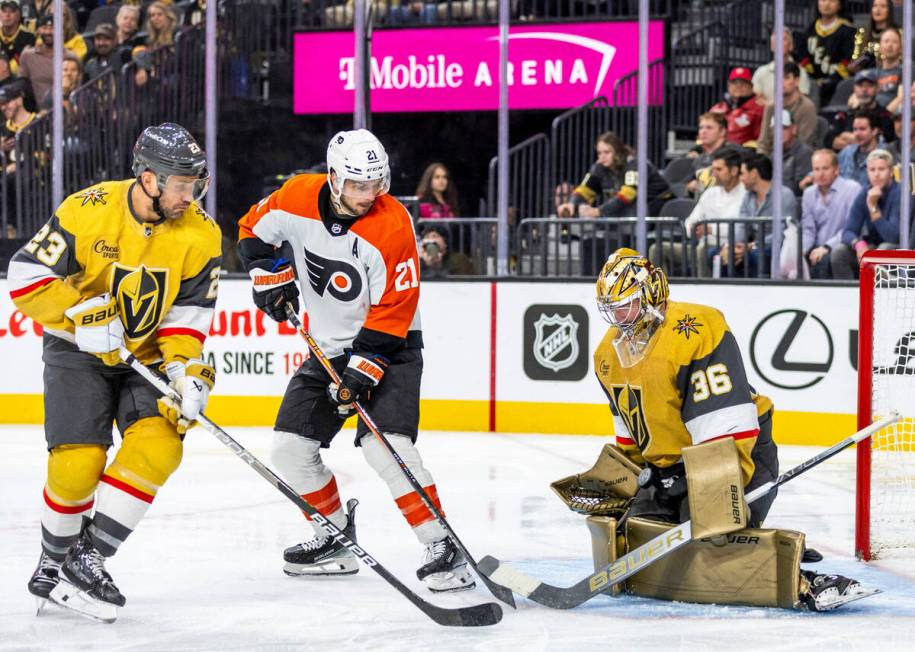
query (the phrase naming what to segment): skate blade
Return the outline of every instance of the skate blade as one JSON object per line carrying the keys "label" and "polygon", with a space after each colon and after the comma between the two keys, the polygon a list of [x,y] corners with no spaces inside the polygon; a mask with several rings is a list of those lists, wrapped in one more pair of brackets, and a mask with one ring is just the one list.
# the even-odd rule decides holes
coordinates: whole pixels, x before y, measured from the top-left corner
{"label": "skate blade", "polygon": [[36,597],[36,616],[40,616],[44,608],[48,601],[47,598]]}
{"label": "skate blade", "polygon": [[349,560],[330,560],[317,564],[310,564],[306,565],[287,562],[283,570],[286,575],[295,577],[304,576],[318,576],[353,575],[357,573],[359,569],[358,562],[354,559]]}
{"label": "skate blade", "polygon": [[476,587],[476,583],[477,582],[473,581],[468,584],[463,585],[459,585],[448,588],[437,588],[427,585],[427,588],[433,593],[454,593],[473,589]]}
{"label": "skate blade", "polygon": [[859,587],[855,592],[837,597],[829,603],[818,607],[817,611],[822,612],[834,610],[844,605],[882,592],[882,590],[875,588]]}
{"label": "skate blade", "polygon": [[109,624],[115,622],[117,618],[117,606],[97,599],[90,596],[67,581],[61,578],[58,584],[51,592],[49,598],[53,603],[64,609],[72,611],[90,619]]}

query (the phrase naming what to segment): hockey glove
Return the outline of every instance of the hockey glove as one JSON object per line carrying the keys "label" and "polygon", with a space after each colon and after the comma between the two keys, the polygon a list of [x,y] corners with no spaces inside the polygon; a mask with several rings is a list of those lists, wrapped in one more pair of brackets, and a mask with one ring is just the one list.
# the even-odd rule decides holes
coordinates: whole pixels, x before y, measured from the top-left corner
{"label": "hockey glove", "polygon": [[75,341],[79,350],[96,355],[108,366],[114,366],[120,363],[119,350],[123,343],[124,328],[119,315],[116,301],[110,294],[106,293],[79,303],[65,311],[65,316],[73,321],[75,328]]}
{"label": "hockey glove", "polygon": [[253,298],[257,307],[279,323],[287,320],[285,307],[287,303],[291,303],[297,314],[299,309],[299,293],[292,265],[285,258],[276,261],[269,259],[254,261],[248,269],[253,282]]}
{"label": "hockey glove", "polygon": [[352,415],[355,411],[354,401],[369,400],[371,389],[379,384],[382,380],[389,362],[385,357],[378,354],[352,354],[342,376],[340,384],[332,383],[328,386],[328,393],[331,403],[337,406],[338,417],[345,419]]}
{"label": "hockey glove", "polygon": [[656,490],[657,501],[664,506],[677,511],[681,502],[687,495],[688,487],[684,463],[678,463],[668,467],[659,467],[649,464],[642,471],[639,477],[639,483],[640,487],[654,486]]}
{"label": "hockey glove", "polygon": [[165,364],[163,368],[170,381],[169,385],[181,395],[181,404],[169,397],[158,398],[158,406],[160,414],[175,426],[179,434],[183,434],[195,424],[195,419],[205,408],[209,394],[215,382],[215,369],[198,359],[192,359],[184,363],[176,361]]}

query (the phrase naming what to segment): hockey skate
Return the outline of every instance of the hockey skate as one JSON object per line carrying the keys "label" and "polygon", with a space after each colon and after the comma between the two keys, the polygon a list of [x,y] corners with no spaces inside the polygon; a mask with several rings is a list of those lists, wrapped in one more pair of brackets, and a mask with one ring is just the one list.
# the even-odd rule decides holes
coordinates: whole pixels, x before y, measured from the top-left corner
{"label": "hockey skate", "polygon": [[60,568],[58,585],[51,590],[49,597],[55,604],[101,622],[112,623],[117,619],[117,607],[125,605],[126,599],[120,592],[104,565],[104,558],[91,542],[85,529],[69,552]]}
{"label": "hockey skate", "polygon": [[[359,571],[359,562],[350,550],[331,536],[318,535],[309,541],[287,548],[284,552],[284,572],[291,576],[313,576],[352,575]],[[355,509],[358,504],[357,499],[350,499],[347,503],[347,522],[342,531],[352,542],[356,542]]]}
{"label": "hockey skate", "polygon": [[[882,592],[878,589],[863,587],[855,580],[843,576],[835,575],[817,574],[812,571],[801,571],[802,579],[801,599],[806,607],[812,611],[827,611],[835,609],[843,605]],[[805,580],[807,587],[803,586]]]}
{"label": "hockey skate", "polygon": [[59,571],[62,563],[51,558],[42,550],[38,565],[28,583],[28,589],[37,599],[37,606],[36,615],[41,613],[42,609],[46,603],[52,590],[59,584]]}
{"label": "hockey skate", "polygon": [[423,555],[423,564],[417,571],[417,577],[425,583],[431,592],[453,592],[471,589],[475,587],[475,581],[467,568],[467,562],[463,555],[456,547],[452,539],[446,538],[427,544]]}

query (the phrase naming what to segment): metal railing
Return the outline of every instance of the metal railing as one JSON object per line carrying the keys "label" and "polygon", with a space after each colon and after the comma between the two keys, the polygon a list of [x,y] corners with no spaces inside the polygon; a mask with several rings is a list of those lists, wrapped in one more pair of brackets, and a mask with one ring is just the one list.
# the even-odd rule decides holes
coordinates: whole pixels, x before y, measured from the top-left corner
{"label": "metal railing", "polygon": [[[667,119],[666,62],[660,59],[651,62],[648,67],[648,130],[649,148],[647,154],[650,160],[658,164],[662,163],[666,145]],[[627,143],[634,146],[637,140],[638,96],[638,70],[621,77],[615,84],[613,91],[613,110],[611,114],[611,129]],[[593,147],[593,141],[589,144]]]}
{"label": "metal railing", "polygon": [[18,234],[31,236],[51,216],[53,208],[51,197],[51,114],[37,118],[25,128],[18,132],[15,137],[15,152],[12,158],[15,163],[14,179],[16,216],[15,223]]}
{"label": "metal railing", "polygon": [[[551,143],[545,134],[537,134],[508,149],[509,181],[509,207],[519,217],[538,217],[550,214],[550,200],[553,182],[550,172],[551,158],[550,159]],[[498,157],[494,157],[490,160],[488,172],[488,209],[490,214],[496,214],[498,197],[497,187]]]}
{"label": "metal railing", "polygon": [[[515,251],[517,258],[515,273],[519,276],[571,276],[596,277],[607,258],[617,248],[634,246],[638,219],[632,218],[533,218],[522,220],[517,227],[515,237]],[[675,217],[649,217],[647,221],[649,243],[659,243],[686,242],[686,235],[682,221]],[[686,270],[688,266],[686,247],[681,247],[675,256],[672,252],[669,258],[679,258],[680,269]]]}
{"label": "metal railing", "polygon": [[612,114],[609,101],[604,97],[598,97],[588,103],[565,112],[552,121],[550,136],[551,150],[551,177],[553,185],[565,182],[575,185],[594,164],[594,143],[599,134],[610,129],[612,121]]}

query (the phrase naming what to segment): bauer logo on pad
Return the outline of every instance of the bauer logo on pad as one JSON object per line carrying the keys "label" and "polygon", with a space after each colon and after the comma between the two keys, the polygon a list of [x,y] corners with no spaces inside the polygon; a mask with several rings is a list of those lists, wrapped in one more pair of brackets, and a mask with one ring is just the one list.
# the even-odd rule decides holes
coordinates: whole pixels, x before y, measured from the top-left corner
{"label": "bauer logo on pad", "polygon": [[588,315],[580,305],[536,304],[526,310],[523,322],[524,331],[523,344],[523,364],[526,375],[534,380],[549,380],[578,381],[586,376],[588,369]]}

